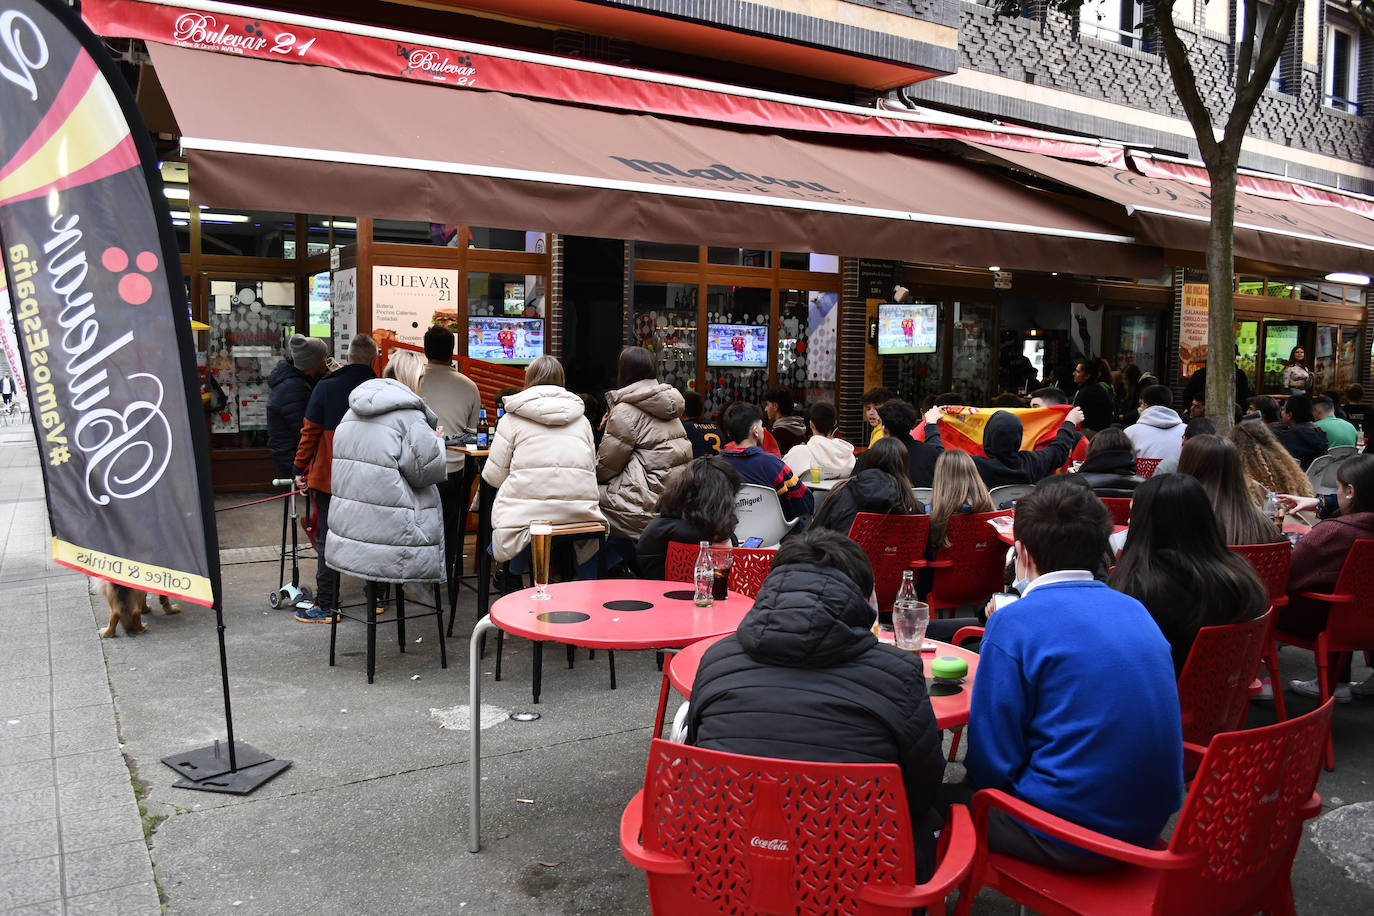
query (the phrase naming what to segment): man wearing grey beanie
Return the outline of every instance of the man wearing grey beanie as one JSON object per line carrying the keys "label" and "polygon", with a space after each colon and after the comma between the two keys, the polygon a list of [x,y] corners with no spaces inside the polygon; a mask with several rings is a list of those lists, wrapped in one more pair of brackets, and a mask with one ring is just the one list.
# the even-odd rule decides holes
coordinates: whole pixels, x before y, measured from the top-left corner
{"label": "man wearing grey beanie", "polygon": [[307,405],[316,381],[324,374],[327,349],[323,340],[297,334],[292,336],[287,347],[287,358],[282,359],[269,376],[270,393],[267,408],[268,444],[278,478],[293,477],[293,463],[297,451]]}

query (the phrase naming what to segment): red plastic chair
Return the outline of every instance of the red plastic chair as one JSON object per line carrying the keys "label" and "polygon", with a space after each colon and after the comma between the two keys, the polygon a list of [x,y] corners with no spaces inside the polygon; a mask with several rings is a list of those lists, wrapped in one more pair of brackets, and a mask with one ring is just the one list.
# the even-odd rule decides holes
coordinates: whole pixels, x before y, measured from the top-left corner
{"label": "red plastic chair", "polygon": [[[1275,543],[1250,545],[1232,545],[1230,549],[1247,560],[1255,570],[1265,587],[1272,607],[1277,608],[1288,605],[1287,587],[1290,574],[1292,549],[1287,540]],[[1277,659],[1277,648],[1271,626],[1271,632],[1267,638],[1262,660],[1270,680],[1277,720],[1282,721],[1287,717]],[[1273,614],[1273,626],[1277,627],[1277,614]]]}
{"label": "red plastic chair", "polygon": [[933,570],[932,588],[926,600],[932,612],[937,615],[942,611],[967,605],[983,605],[991,594],[1003,588],[1007,545],[988,522],[989,518],[1013,516],[1010,510],[988,513],[951,515],[947,529],[947,536],[950,546],[939,551],[936,558],[928,564]]}
{"label": "red plastic chair", "polygon": [[1128,525],[1129,521],[1132,501],[1130,498],[1110,497],[1103,497],[1102,501],[1108,508],[1115,525]]}
{"label": "red plastic chair", "polygon": [[1248,711],[1250,695],[1249,688],[1272,631],[1274,613],[1272,609],[1259,617],[1239,623],[1200,628],[1178,679],[1184,743],[1200,754],[1217,733],[1243,728]]}
{"label": "red plastic chair", "polygon": [[[755,598],[769,572],[777,549],[733,547],[733,557],[729,589]],[[669,542],[665,562],[665,581],[693,582],[699,545]]]}
{"label": "red plastic chair", "polygon": [[[1314,651],[1316,659],[1321,700],[1332,696],[1333,684],[1332,679],[1344,664],[1346,656],[1355,651],[1374,647],[1374,540],[1359,540],[1353,544],[1342,566],[1335,590],[1331,593],[1302,592],[1300,597],[1327,602],[1330,607],[1325,629],[1314,638],[1292,634],[1276,626],[1274,638],[1278,641]],[[1334,748],[1328,733],[1326,751],[1326,767],[1334,770]],[[1330,666],[1330,653],[1338,654],[1334,671]]]}
{"label": "red plastic chair", "polygon": [[946,896],[969,874],[975,842],[967,809],[955,804],[941,833],[942,859],[933,877],[923,885],[916,882],[912,828],[900,770],[895,764],[841,764],[782,760],[729,754],[653,739],[643,789],[625,806],[620,825],[620,845],[626,860],[647,873],[651,909],[654,914],[797,914],[801,916],[848,913],[896,916],[924,906],[943,915]]}
{"label": "red plastic chair", "polygon": [[874,587],[879,612],[891,612],[904,571],[925,565],[925,553],[928,540],[930,519],[928,515],[888,515],[860,512],[855,517],[847,536],[862,548],[873,568],[875,582]]}
{"label": "red plastic chair", "polygon": [[[968,888],[961,889],[957,915],[967,914],[979,887],[988,886],[1040,914],[1208,914],[1212,916],[1248,916],[1256,912],[1295,915],[1290,873],[1305,821],[1321,813],[1321,799],[1315,792],[1323,739],[1329,735],[1333,702],[1329,700],[1318,709],[1302,717],[1255,729],[1215,735],[1200,763],[1166,848],[1144,848],[1083,828],[998,790],[982,790],[973,797],[973,812],[980,844]],[[987,850],[987,815],[994,808],[1071,845],[1121,861],[1121,867],[1099,874],[1080,874],[1044,867]]]}
{"label": "red plastic chair", "polygon": [[1148,479],[1153,476],[1162,460],[1159,458],[1145,458],[1139,457],[1135,459],[1137,475],[1143,478]]}

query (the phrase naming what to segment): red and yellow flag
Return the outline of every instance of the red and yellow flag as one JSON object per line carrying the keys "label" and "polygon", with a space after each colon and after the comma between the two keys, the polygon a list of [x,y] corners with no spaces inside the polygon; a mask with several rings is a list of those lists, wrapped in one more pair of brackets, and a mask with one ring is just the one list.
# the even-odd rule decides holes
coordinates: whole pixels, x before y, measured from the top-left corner
{"label": "red and yellow flag", "polygon": [[942,414],[938,422],[943,445],[948,449],[962,450],[976,456],[985,455],[982,445],[984,430],[989,419],[998,411],[1004,411],[1017,415],[1023,426],[1022,450],[1032,450],[1053,439],[1071,408],[1065,404],[1038,408],[1002,408],[951,406],[941,407]]}

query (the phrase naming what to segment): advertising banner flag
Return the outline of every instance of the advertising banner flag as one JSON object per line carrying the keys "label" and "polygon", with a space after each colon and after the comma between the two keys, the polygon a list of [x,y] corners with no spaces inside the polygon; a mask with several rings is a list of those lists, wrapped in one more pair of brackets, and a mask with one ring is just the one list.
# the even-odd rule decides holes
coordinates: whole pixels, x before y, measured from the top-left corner
{"label": "advertising banner flag", "polygon": [[211,606],[219,597],[218,549],[209,484],[207,443],[178,251],[146,129],[120,72],[76,14],[56,0],[8,0],[0,6],[0,241],[43,472],[56,562],[101,578]]}
{"label": "advertising banner flag", "polygon": [[976,456],[984,455],[983,434],[988,421],[996,412],[1004,410],[1017,416],[1023,424],[1022,450],[1033,450],[1051,441],[1055,436],[1071,408],[1064,404],[1038,408],[1008,408],[942,407],[939,422],[941,441],[947,449],[961,450]]}

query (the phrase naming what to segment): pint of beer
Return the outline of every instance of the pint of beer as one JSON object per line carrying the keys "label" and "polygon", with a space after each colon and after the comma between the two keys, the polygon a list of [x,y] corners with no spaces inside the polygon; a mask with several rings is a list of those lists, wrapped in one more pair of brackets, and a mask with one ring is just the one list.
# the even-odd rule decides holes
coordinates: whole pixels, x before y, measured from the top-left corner
{"label": "pint of beer", "polygon": [[535,520],[530,523],[532,569],[536,592],[531,597],[535,600],[547,600],[549,596],[546,591],[550,576],[550,561],[552,534],[552,522],[545,520]]}

